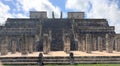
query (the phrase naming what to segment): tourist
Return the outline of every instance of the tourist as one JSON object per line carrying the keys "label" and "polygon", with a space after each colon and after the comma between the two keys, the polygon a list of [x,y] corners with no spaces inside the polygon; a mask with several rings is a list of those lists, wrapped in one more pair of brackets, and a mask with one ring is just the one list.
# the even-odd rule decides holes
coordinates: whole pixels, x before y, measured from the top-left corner
{"label": "tourist", "polygon": [[74,54],[72,53],[71,52],[69,58],[70,56],[70,64],[74,64]]}
{"label": "tourist", "polygon": [[38,62],[39,66],[44,66],[43,61],[43,54],[41,53],[39,53]]}

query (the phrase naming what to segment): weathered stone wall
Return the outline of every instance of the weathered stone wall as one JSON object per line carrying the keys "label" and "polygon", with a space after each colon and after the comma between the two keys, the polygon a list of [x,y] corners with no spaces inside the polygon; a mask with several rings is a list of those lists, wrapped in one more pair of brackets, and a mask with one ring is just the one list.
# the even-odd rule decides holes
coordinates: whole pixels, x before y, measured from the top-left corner
{"label": "weathered stone wall", "polygon": [[47,18],[47,12],[43,11],[44,12],[38,12],[30,11],[30,18]]}
{"label": "weathered stone wall", "polygon": [[68,12],[68,18],[75,19],[84,19],[84,12]]}

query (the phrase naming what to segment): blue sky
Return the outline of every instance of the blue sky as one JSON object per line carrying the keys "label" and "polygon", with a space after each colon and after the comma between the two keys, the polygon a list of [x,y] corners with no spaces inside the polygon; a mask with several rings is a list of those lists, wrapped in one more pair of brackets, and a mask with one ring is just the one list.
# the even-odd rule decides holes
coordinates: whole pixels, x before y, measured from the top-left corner
{"label": "blue sky", "polygon": [[67,17],[67,12],[72,11],[80,11],[85,12],[85,16],[87,16],[84,18],[89,18],[93,19],[94,18],[98,18],[96,19],[101,18],[99,19],[103,18],[107,19],[109,23],[111,26],[115,26],[115,31],[118,33],[120,33],[120,0],[0,0],[0,23],[2,24],[6,22],[4,21],[8,18],[29,18],[29,11],[47,11],[48,17],[51,17],[51,12],[54,11],[55,13],[55,17],[58,18],[59,18],[61,10],[63,12],[63,16],[66,17]]}

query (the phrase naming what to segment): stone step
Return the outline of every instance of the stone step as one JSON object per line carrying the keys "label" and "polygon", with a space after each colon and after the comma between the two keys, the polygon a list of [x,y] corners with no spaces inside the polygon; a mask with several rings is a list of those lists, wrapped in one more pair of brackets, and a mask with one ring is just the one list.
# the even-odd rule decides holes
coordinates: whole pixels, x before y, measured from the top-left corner
{"label": "stone step", "polygon": [[86,63],[84,64],[89,63],[87,64],[92,63],[92,64],[95,63],[102,63],[102,64],[106,63],[109,64],[107,63],[112,64],[117,64],[115,63],[119,64],[120,62],[120,61],[75,61],[76,64],[82,64]]}
{"label": "stone step", "polygon": [[27,64],[32,65],[34,64],[35,65],[39,63],[35,62],[2,62],[2,64],[5,64],[10,65],[8,64],[15,65],[29,65]]}
{"label": "stone step", "polygon": [[[120,63],[120,57],[74,57],[74,62],[78,64],[79,63]],[[20,57],[22,58],[18,57],[13,57],[15,58],[11,57],[7,57],[5,58],[0,58],[1,62],[3,62],[3,64],[38,64],[38,57]],[[69,57],[44,57],[43,59],[43,63],[46,64],[69,64],[70,62],[70,61]]]}
{"label": "stone step", "polygon": [[[109,58],[105,58],[107,59],[102,58],[98,58],[94,59],[96,58],[90,59],[89,58],[85,59],[86,58],[82,59],[78,58],[79,59],[73,59],[76,61],[107,61],[112,60],[119,61],[120,59],[120,58],[111,58],[113,59]],[[5,62],[9,61],[14,62],[19,62],[17,61],[23,62],[27,62],[36,61],[37,63],[38,59],[2,59],[1,61]],[[69,61],[69,59],[44,59],[44,61]]]}
{"label": "stone step", "polygon": [[[20,65],[19,64],[24,65],[33,64],[31,65],[35,64],[34,65],[38,64],[38,62],[4,62],[1,64],[16,64]],[[69,64],[71,62],[44,62],[44,64]]]}
{"label": "stone step", "polygon": [[[120,63],[120,61],[86,61],[88,62],[84,61],[75,61],[76,64],[86,63],[90,64],[88,63],[108,63],[108,62],[112,64],[113,63]],[[32,64],[33,65],[34,64],[35,65],[39,63],[35,62],[12,62],[14,63],[8,62],[3,62],[3,64],[25,64],[23,65]],[[52,62],[48,61],[50,62],[44,62],[44,64],[69,64],[71,62]]]}
{"label": "stone step", "polygon": [[106,59],[102,58],[101,59],[99,58],[95,58],[97,59],[93,58],[93,59],[74,59],[74,60],[79,61],[83,60],[81,61],[105,61],[114,60],[119,61],[120,59],[120,58],[115,58],[111,59],[107,58],[109,59],[105,58]]}

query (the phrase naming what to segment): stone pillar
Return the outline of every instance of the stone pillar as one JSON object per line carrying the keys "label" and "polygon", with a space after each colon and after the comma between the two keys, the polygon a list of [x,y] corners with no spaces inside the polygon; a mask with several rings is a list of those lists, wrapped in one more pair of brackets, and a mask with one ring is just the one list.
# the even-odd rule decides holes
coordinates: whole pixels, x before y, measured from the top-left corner
{"label": "stone pillar", "polygon": [[43,37],[43,52],[44,54],[48,54],[48,53],[50,50],[50,44],[49,35],[48,34],[44,34]]}
{"label": "stone pillar", "polygon": [[86,45],[85,36],[84,34],[82,38],[82,42],[83,48],[82,47],[83,50],[81,51],[85,52],[86,50]]}
{"label": "stone pillar", "polygon": [[1,55],[7,55],[8,51],[8,37],[6,37],[2,40],[1,45]]}
{"label": "stone pillar", "polygon": [[91,53],[91,34],[86,34],[86,51],[87,53]]}
{"label": "stone pillar", "polygon": [[79,37],[78,38],[78,51],[83,51],[83,45],[82,40],[82,36],[81,36]]}
{"label": "stone pillar", "polygon": [[97,49],[97,41],[95,35],[93,38],[93,47],[94,45],[93,50],[96,51]]}
{"label": "stone pillar", "polygon": [[78,41],[78,51],[81,51],[81,43],[79,38]]}
{"label": "stone pillar", "polygon": [[37,47],[36,42],[34,37],[33,40],[33,51],[36,52],[37,51]]}
{"label": "stone pillar", "polygon": [[48,41],[48,45],[47,49],[48,47],[47,51],[50,52],[50,48],[51,42],[49,38]]}
{"label": "stone pillar", "polygon": [[25,54],[28,54],[28,49],[29,43],[29,39],[26,35],[25,38]]}
{"label": "stone pillar", "polygon": [[7,55],[8,51],[7,46],[7,44],[3,45],[2,43],[1,45],[1,55]]}
{"label": "stone pillar", "polygon": [[27,46],[28,43],[27,38],[28,40],[27,36],[23,35],[22,42],[22,55],[27,55],[28,53],[28,44]]}
{"label": "stone pillar", "polygon": [[22,39],[20,38],[18,39],[19,47],[19,52],[22,52],[22,48],[24,48],[22,46],[23,42],[22,44]]}
{"label": "stone pillar", "polygon": [[120,39],[118,38],[116,38],[115,41],[115,50],[118,52],[120,52]]}
{"label": "stone pillar", "polygon": [[112,48],[113,44],[112,46],[113,42],[112,44],[112,39],[110,35],[108,34],[106,34],[106,50],[108,53],[112,53],[113,51],[113,46]]}
{"label": "stone pillar", "polygon": [[116,38],[115,41],[115,51],[118,51],[118,38]]}
{"label": "stone pillar", "polygon": [[65,35],[64,44],[64,50],[66,53],[70,53],[70,37],[66,36]]}
{"label": "stone pillar", "polygon": [[102,37],[100,36],[98,36],[98,51],[102,52],[103,51],[102,44]]}
{"label": "stone pillar", "polygon": [[48,41],[48,52],[50,52],[50,51],[51,47],[50,49],[51,45],[52,36],[52,32],[53,31],[49,30],[49,34]]}
{"label": "stone pillar", "polygon": [[120,53],[120,37],[118,40],[118,44],[117,42],[118,46],[117,49]]}
{"label": "stone pillar", "polygon": [[28,49],[29,53],[32,53],[33,51],[33,38],[31,37],[29,37],[29,41],[28,44],[29,42]]}
{"label": "stone pillar", "polygon": [[12,45],[11,50],[13,54],[16,53],[16,46],[17,42],[14,40],[12,40],[11,45]]}
{"label": "stone pillar", "polygon": [[21,43],[19,38],[18,41],[19,47],[18,52],[21,52]]}

